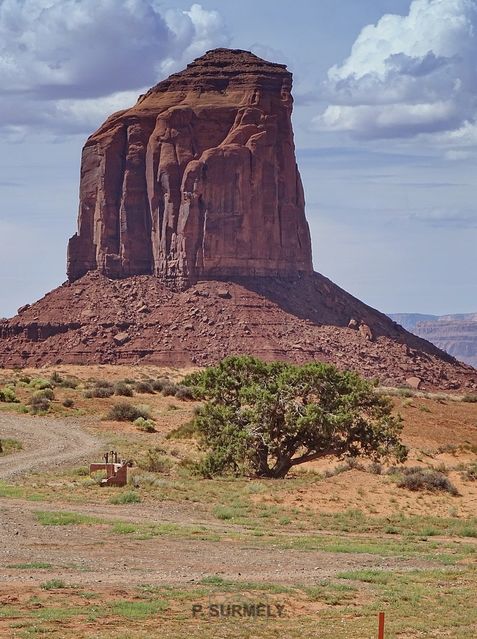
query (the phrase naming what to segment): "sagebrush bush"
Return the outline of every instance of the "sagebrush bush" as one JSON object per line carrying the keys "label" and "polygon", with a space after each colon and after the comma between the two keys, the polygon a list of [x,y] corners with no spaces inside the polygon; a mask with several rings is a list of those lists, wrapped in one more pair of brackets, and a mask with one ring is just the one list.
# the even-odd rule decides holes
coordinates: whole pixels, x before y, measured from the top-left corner
{"label": "sagebrush bush", "polygon": [[66,398],[62,403],[63,406],[67,408],[72,408],[74,405],[74,400],[70,398]]}
{"label": "sagebrush bush", "polygon": [[160,378],[151,382],[151,385],[154,391],[158,391],[158,392],[162,391],[165,385],[169,385],[171,383],[169,379],[167,378]]}
{"label": "sagebrush bush", "polygon": [[29,384],[32,389],[39,390],[43,390],[48,388],[52,389],[52,383],[50,380],[42,378],[35,378],[31,379],[30,384]]}
{"label": "sagebrush bush", "polygon": [[103,381],[96,381],[93,387],[88,389],[84,393],[84,398],[108,398],[114,395],[114,389],[113,385],[109,382]]}
{"label": "sagebrush bush", "polygon": [[141,469],[151,472],[165,472],[169,470],[172,464],[170,459],[165,455],[165,450],[159,447],[155,447],[148,449],[143,457],[139,460],[138,465]]}
{"label": "sagebrush bush", "polygon": [[104,388],[108,388],[112,389],[113,388],[113,384],[107,380],[94,380],[94,386],[100,388],[98,387]]}
{"label": "sagebrush bush", "polygon": [[0,390],[0,402],[9,403],[16,403],[19,401],[16,396],[15,390],[14,389],[7,386],[1,389]]}
{"label": "sagebrush bush", "polygon": [[45,388],[45,389],[34,392],[32,397],[38,399],[45,398],[51,401],[52,400],[54,399],[54,393],[53,389],[49,388]]}
{"label": "sagebrush bush", "polygon": [[472,403],[477,403],[477,394],[467,394],[463,396],[462,400],[463,402]]}
{"label": "sagebrush bush", "polygon": [[32,414],[39,414],[48,412],[50,408],[51,404],[49,399],[43,396],[35,394],[29,401],[29,409]]}
{"label": "sagebrush bush", "polygon": [[162,390],[162,394],[167,397],[168,396],[175,396],[177,389],[177,385],[171,382],[169,382],[163,386]]}
{"label": "sagebrush bush", "polygon": [[477,463],[475,463],[470,466],[466,468],[464,470],[462,475],[465,480],[475,482],[473,481],[477,481]]}
{"label": "sagebrush bush", "polygon": [[134,422],[136,419],[141,418],[148,420],[151,416],[149,407],[143,405],[141,406],[135,406],[127,402],[118,402],[111,407],[106,417],[107,419],[115,421],[127,421]]}
{"label": "sagebrush bush", "polygon": [[132,397],[134,393],[133,390],[130,385],[125,382],[119,382],[115,384],[114,389],[114,394],[119,396]]}
{"label": "sagebrush bush", "polygon": [[56,384],[60,384],[63,380],[63,378],[59,372],[55,371],[51,374],[50,380],[51,378],[52,383]]}
{"label": "sagebrush bush", "polygon": [[78,381],[72,378],[63,378],[63,379],[60,385],[62,388],[75,389],[78,387],[79,383]]}
{"label": "sagebrush bush", "polygon": [[183,401],[192,400],[194,399],[194,393],[192,389],[186,386],[182,385],[178,385],[176,386],[175,397],[178,399]]}
{"label": "sagebrush bush", "polygon": [[457,489],[443,473],[432,469],[427,469],[419,467],[406,468],[401,470],[402,476],[398,483],[399,487],[414,491],[426,490],[433,491],[442,491],[447,492],[453,495],[458,495]]}
{"label": "sagebrush bush", "polygon": [[134,424],[138,429],[142,431],[151,433],[156,431],[155,427],[155,423],[150,419],[146,419],[142,417],[140,417],[134,420]]}
{"label": "sagebrush bush", "polygon": [[137,393],[144,394],[153,394],[154,390],[152,384],[148,382],[144,381],[140,381],[135,384],[135,389]]}

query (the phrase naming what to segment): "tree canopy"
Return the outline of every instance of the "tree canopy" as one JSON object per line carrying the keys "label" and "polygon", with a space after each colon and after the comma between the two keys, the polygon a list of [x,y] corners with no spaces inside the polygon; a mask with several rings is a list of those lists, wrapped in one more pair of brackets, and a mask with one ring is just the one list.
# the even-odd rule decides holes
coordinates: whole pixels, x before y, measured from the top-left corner
{"label": "tree canopy", "polygon": [[310,363],[299,366],[281,362],[268,363],[249,356],[231,356],[214,366],[188,376],[183,383],[194,388],[195,396],[205,401],[195,418],[195,425],[206,454],[199,467],[204,476],[227,474],[277,478],[285,477],[292,467],[330,455],[340,458],[366,456],[376,461],[391,458],[403,462],[408,451],[399,439],[402,428],[401,418],[392,414],[392,405],[389,399],[378,394],[374,384],[349,371],[340,371],[334,366],[322,363]]}

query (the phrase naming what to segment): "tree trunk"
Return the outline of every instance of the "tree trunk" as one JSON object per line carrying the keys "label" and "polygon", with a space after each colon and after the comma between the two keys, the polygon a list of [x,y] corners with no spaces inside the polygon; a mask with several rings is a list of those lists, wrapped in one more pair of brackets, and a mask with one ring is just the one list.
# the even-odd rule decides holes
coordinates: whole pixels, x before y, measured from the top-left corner
{"label": "tree trunk", "polygon": [[268,465],[268,448],[263,442],[259,442],[257,446],[257,477],[265,477],[269,476],[270,469]]}

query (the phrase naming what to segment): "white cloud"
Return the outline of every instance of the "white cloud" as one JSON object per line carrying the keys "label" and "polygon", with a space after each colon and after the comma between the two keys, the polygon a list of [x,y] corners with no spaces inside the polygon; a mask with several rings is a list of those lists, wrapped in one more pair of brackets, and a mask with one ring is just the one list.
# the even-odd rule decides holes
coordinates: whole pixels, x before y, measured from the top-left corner
{"label": "white cloud", "polygon": [[206,11],[197,3],[185,11],[161,9],[158,0],[35,0],[0,0],[0,120],[2,129],[15,131],[32,127],[65,131],[88,130],[93,122],[97,124],[111,111],[110,107],[123,108],[134,103],[139,93],[209,48],[226,45],[228,38],[220,15],[215,11]]}
{"label": "white cloud", "polygon": [[329,70],[326,89],[329,106],[315,121],[316,128],[335,131],[346,131],[357,137],[374,139],[408,137],[431,133],[454,132],[472,125],[477,115],[477,4],[475,0],[412,0],[408,16],[386,15],[375,25],[369,25],[364,28],[353,45],[350,56],[340,65],[335,65]]}

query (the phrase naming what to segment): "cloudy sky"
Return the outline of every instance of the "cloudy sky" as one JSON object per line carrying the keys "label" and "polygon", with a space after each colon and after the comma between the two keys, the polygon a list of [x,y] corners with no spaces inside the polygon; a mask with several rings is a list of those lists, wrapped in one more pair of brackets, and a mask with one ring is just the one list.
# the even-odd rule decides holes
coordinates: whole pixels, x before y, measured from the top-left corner
{"label": "cloudy sky", "polygon": [[18,306],[36,299],[65,280],[65,247],[76,226],[80,151],[85,139],[112,111],[134,104],[139,93],[212,47],[227,46],[251,50],[265,58],[286,63],[295,76],[295,131],[298,157],[307,195],[307,211],[312,231],[315,268],[358,297],[385,312],[453,313],[477,311],[476,257],[477,235],[476,180],[477,156],[477,0],[293,0],[202,0],[199,5],[184,1],[134,0],[0,0],[0,317],[14,315]]}

